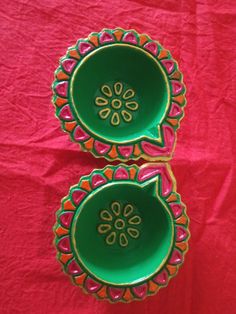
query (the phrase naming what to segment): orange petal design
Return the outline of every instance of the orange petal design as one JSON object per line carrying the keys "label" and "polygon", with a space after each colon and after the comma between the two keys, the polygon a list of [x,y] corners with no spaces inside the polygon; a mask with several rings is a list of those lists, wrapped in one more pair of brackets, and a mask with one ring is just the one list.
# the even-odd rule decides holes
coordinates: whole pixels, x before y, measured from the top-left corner
{"label": "orange petal design", "polygon": [[123,299],[128,302],[130,302],[134,298],[129,288],[127,288],[123,296]]}
{"label": "orange petal design", "polygon": [[140,46],[143,46],[148,40],[148,36],[144,34],[141,34],[139,37],[139,42]]}
{"label": "orange petal design", "polygon": [[111,168],[107,168],[104,172],[104,174],[105,174],[107,178],[111,180],[112,179],[113,171]]}
{"label": "orange petal design", "polygon": [[82,184],[80,185],[82,189],[89,191],[91,191],[91,189],[90,184],[88,180],[84,180],[80,183]]}
{"label": "orange petal design", "polygon": [[77,124],[74,120],[73,122],[65,122],[64,125],[65,130],[69,132],[72,132],[75,127]]}
{"label": "orange petal design", "polygon": [[133,180],[136,174],[136,170],[133,166],[129,171],[130,173],[130,178]]}
{"label": "orange petal design", "polygon": [[98,297],[103,298],[101,299],[107,298],[107,294],[106,289],[107,291],[107,286],[104,286],[96,293]]}
{"label": "orange petal design", "polygon": [[73,256],[73,254],[64,254],[62,253],[59,258],[60,261],[64,264],[66,264]]}
{"label": "orange petal design", "polygon": [[69,56],[73,57],[79,60],[81,58],[76,49],[73,49],[69,51]]}
{"label": "orange petal design", "polygon": [[66,229],[60,226],[58,226],[55,231],[56,235],[59,237],[63,235],[69,234],[67,233],[70,232]]}
{"label": "orange petal design", "polygon": [[88,274],[84,273],[83,274],[74,278],[75,285],[76,284],[80,286],[82,286],[84,282],[86,277],[88,276],[86,275]]}
{"label": "orange petal design", "polygon": [[115,144],[114,146],[113,144],[112,148],[108,154],[111,158],[116,158],[118,156],[116,148]]}
{"label": "orange petal design", "polygon": [[176,266],[168,265],[166,267],[168,271],[171,276],[175,274],[176,274],[177,270],[177,267]]}
{"label": "orange petal design", "polygon": [[179,248],[180,250],[184,252],[185,251],[187,250],[188,246],[189,245],[185,242],[176,242],[175,246]]}
{"label": "orange petal design", "polygon": [[98,36],[96,35],[90,35],[92,36],[88,36],[90,37],[88,38],[91,43],[95,46],[98,46]]}
{"label": "orange petal design", "polygon": [[117,40],[120,41],[122,36],[124,32],[122,30],[118,29],[114,31],[114,34]]}
{"label": "orange petal design", "polygon": [[180,80],[181,78],[181,73],[179,71],[175,71],[170,77],[172,78],[170,79],[175,79]]}
{"label": "orange petal design", "polygon": [[167,199],[166,201],[169,202],[173,202],[177,200],[177,198],[176,194],[172,193]]}
{"label": "orange petal design", "polygon": [[173,100],[174,101],[175,101],[181,105],[183,105],[185,101],[185,99],[184,95],[180,95],[172,98]]}
{"label": "orange petal design", "polygon": [[64,71],[60,71],[56,74],[56,78],[59,80],[66,80],[70,77],[63,72]]}
{"label": "orange petal design", "polygon": [[177,224],[181,224],[186,225],[186,224],[188,221],[187,217],[184,215],[183,215],[179,217],[176,221]]}
{"label": "orange petal design", "polygon": [[141,153],[141,152],[139,148],[138,144],[135,144],[134,150],[134,154],[135,156],[139,156]]}
{"label": "orange petal design", "polygon": [[159,286],[152,281],[150,280],[148,283],[148,291],[151,293],[155,293],[160,289]]}
{"label": "orange petal design", "polygon": [[168,56],[168,51],[166,50],[161,50],[158,56],[158,60],[159,59],[167,58]]}
{"label": "orange petal design", "polygon": [[91,138],[86,142],[84,144],[86,149],[91,150],[93,147],[94,140],[95,139]]}
{"label": "orange petal design", "polygon": [[54,102],[56,106],[60,107],[64,105],[64,104],[68,102],[68,100],[66,99],[62,99],[64,98],[57,97],[55,102]]}
{"label": "orange petal design", "polygon": [[169,119],[168,117],[167,122],[169,123],[173,126],[174,126],[178,125],[178,120],[176,119]]}
{"label": "orange petal design", "polygon": [[63,206],[65,210],[75,210],[75,207],[69,199],[64,202],[64,206]]}

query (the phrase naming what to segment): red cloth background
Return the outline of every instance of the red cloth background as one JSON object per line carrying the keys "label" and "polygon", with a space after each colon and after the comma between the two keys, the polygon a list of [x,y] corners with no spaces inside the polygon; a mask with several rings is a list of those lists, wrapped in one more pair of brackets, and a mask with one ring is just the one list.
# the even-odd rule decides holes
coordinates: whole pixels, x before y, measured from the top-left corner
{"label": "red cloth background", "polygon": [[[0,314],[34,313],[89,314],[131,313],[194,314],[236,313],[236,240],[235,195],[236,191],[235,168],[236,120],[235,48],[236,12],[232,0],[184,0],[180,1],[136,0],[123,1],[99,0],[80,1],[50,0],[30,1],[24,0],[2,1],[0,7],[1,104],[0,123],[1,146],[0,153],[0,200],[1,204],[0,227]],[[80,289],[72,285],[68,277],[61,270],[61,266],[55,259],[52,228],[61,198],[67,194],[70,186],[78,182],[81,175],[88,174],[93,168],[106,166],[106,160],[93,158],[90,154],[79,152],[77,145],[70,142],[68,135],[61,131],[59,123],[54,117],[54,109],[50,102],[51,96],[50,87],[58,60],[65,52],[67,47],[74,44],[78,38],[85,37],[92,31],[99,31],[103,28],[113,28],[117,26],[147,33],[161,42],[177,59],[184,74],[188,101],[185,118],[180,129],[174,158],[171,163],[183,201],[187,204],[191,223],[190,249],[184,265],[166,289],[162,289],[159,294],[142,302],[112,305],[106,302],[102,302],[82,293]]]}

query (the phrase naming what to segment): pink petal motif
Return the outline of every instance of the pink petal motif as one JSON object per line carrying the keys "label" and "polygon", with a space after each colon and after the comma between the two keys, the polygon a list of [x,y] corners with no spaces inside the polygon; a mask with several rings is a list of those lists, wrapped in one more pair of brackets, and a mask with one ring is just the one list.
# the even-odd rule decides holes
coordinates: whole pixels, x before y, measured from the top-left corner
{"label": "pink petal motif", "polygon": [[125,34],[122,40],[124,42],[128,42],[133,44],[137,44],[137,39],[133,32],[127,32],[129,33]]}
{"label": "pink petal motif", "polygon": [[169,259],[168,263],[174,265],[179,264],[183,261],[183,257],[180,251],[176,249],[175,249],[172,254],[170,259]]}
{"label": "pink petal motif", "polygon": [[176,226],[176,241],[179,242],[183,241],[188,235],[188,233],[186,229],[181,226]]}
{"label": "pink petal motif", "polygon": [[74,212],[65,212],[61,215],[59,216],[61,217],[59,217],[61,225],[66,228],[69,228],[73,217],[74,216]]}
{"label": "pink petal motif", "polygon": [[133,146],[131,145],[129,146],[118,146],[118,150],[121,155],[126,158],[127,158],[132,154],[133,150]]}
{"label": "pink petal motif", "polygon": [[168,279],[168,273],[165,269],[161,271],[157,276],[153,278],[153,281],[157,283],[157,284],[164,285],[167,283]]}
{"label": "pink petal motif", "polygon": [[179,94],[181,93],[183,89],[183,85],[178,81],[174,80],[171,81],[172,87],[172,95],[174,95],[174,96]]}
{"label": "pink petal motif", "polygon": [[172,151],[175,138],[175,134],[173,129],[172,128],[172,127],[165,125],[163,125],[163,134],[165,146],[163,147],[158,146],[154,144],[144,141],[141,142],[141,146],[144,152],[152,157],[166,156],[170,155]]}
{"label": "pink petal motif", "polygon": [[114,178],[118,180],[124,180],[129,179],[129,174],[127,170],[123,167],[119,167],[115,172]]}
{"label": "pink petal motif", "polygon": [[145,167],[141,168],[141,169],[138,174],[138,181],[143,182],[141,181],[145,181],[156,175],[161,173],[162,171],[162,167],[164,166],[156,165],[152,165]]}
{"label": "pink petal motif", "polygon": [[60,82],[56,85],[54,89],[55,89],[55,91],[57,94],[58,95],[62,97],[67,97],[68,89],[68,83],[67,81],[63,81],[61,82]]}
{"label": "pink petal motif", "polygon": [[83,271],[80,267],[76,262],[75,260],[72,260],[67,267],[67,272],[71,275],[78,275],[82,273],[83,273]]}
{"label": "pink petal motif", "polygon": [[113,42],[114,40],[114,38],[110,33],[106,32],[102,32],[102,33],[99,38],[99,40],[101,44],[109,42]]}
{"label": "pink petal motif", "polygon": [[107,144],[103,143],[99,141],[95,141],[94,146],[94,147],[98,154],[102,155],[107,153],[110,149],[111,146]]}
{"label": "pink petal motif", "polygon": [[107,181],[103,176],[99,174],[95,174],[94,176],[93,174],[92,181],[92,188],[95,188],[106,183]]}
{"label": "pink petal motif", "polygon": [[74,59],[66,59],[64,60],[63,60],[61,64],[63,68],[66,72],[70,74],[73,70],[75,66],[77,63],[78,62]]}
{"label": "pink petal motif", "polygon": [[142,284],[144,285],[137,286],[132,288],[132,290],[137,297],[141,299],[142,299],[146,296],[147,292],[148,289],[147,284]]}
{"label": "pink petal motif", "polygon": [[70,121],[74,119],[74,118],[70,109],[70,106],[69,105],[65,105],[60,111],[59,114],[59,118],[66,121]]}
{"label": "pink petal motif", "polygon": [[63,253],[69,253],[71,252],[71,248],[70,243],[69,236],[65,237],[64,237],[58,242],[57,246],[60,252],[61,251]]}
{"label": "pink petal motif", "polygon": [[85,282],[85,287],[88,292],[93,293],[97,292],[101,287],[102,285],[96,281],[89,277],[88,277]]}
{"label": "pink petal motif", "polygon": [[79,204],[84,198],[87,194],[85,191],[81,190],[74,190],[72,194],[72,199],[75,204],[75,205],[79,205]]}
{"label": "pink petal motif", "polygon": [[154,42],[148,42],[148,43],[144,45],[144,48],[148,51],[155,56],[157,55],[158,51],[158,47],[156,43]]}
{"label": "pink petal motif", "polygon": [[183,211],[183,206],[180,204],[174,203],[170,203],[169,206],[170,206],[172,211],[175,218],[179,217],[182,213]]}
{"label": "pink petal motif", "polygon": [[82,140],[82,142],[90,138],[90,136],[79,126],[77,126],[74,131],[73,136],[74,134],[74,139],[77,141],[81,142]]}
{"label": "pink petal motif", "polygon": [[172,60],[164,59],[166,60],[161,60],[162,65],[164,66],[168,74],[171,74],[173,72],[175,65],[174,67],[174,62]]}
{"label": "pink petal motif", "polygon": [[117,301],[117,300],[121,299],[124,293],[124,289],[119,288],[109,287],[108,290],[108,292],[110,296],[113,301]]}
{"label": "pink petal motif", "polygon": [[173,102],[171,105],[171,107],[170,111],[168,115],[170,117],[175,117],[180,115],[181,113],[182,115],[182,108],[177,104]]}
{"label": "pink petal motif", "polygon": [[80,42],[78,48],[81,55],[85,55],[86,54],[94,48],[93,45],[87,42]]}

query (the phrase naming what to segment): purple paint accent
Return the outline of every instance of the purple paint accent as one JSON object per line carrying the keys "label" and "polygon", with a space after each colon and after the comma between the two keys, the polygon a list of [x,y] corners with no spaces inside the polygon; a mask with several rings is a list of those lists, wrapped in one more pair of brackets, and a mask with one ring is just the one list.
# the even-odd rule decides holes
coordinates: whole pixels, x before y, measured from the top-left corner
{"label": "purple paint accent", "polygon": [[179,217],[182,213],[183,211],[183,206],[180,204],[174,203],[170,203],[169,206],[170,206],[172,211],[175,218]]}
{"label": "purple paint accent", "polygon": [[74,118],[70,109],[70,106],[69,105],[65,105],[64,108],[63,106],[59,113],[59,118],[66,121],[70,121],[74,119]]}
{"label": "purple paint accent", "polygon": [[57,246],[60,252],[61,251],[63,253],[69,253],[71,252],[71,248],[70,243],[69,236],[63,238],[58,242]]}
{"label": "purple paint accent", "polygon": [[94,176],[93,174],[92,181],[92,188],[95,188],[106,183],[107,181],[103,176],[99,174],[95,174]]}
{"label": "purple paint accent", "polygon": [[54,89],[55,89],[55,91],[57,94],[58,95],[62,97],[67,97],[68,89],[68,81],[64,81],[60,82],[56,85]]}
{"label": "purple paint accent", "polygon": [[133,150],[133,146],[131,145],[129,146],[118,146],[118,150],[121,155],[126,158],[127,158],[132,154]]}
{"label": "purple paint accent", "polygon": [[99,283],[93,280],[92,278],[88,277],[85,282],[85,287],[88,292],[93,293],[97,292],[100,289],[102,285]]}
{"label": "purple paint accent", "polygon": [[83,271],[76,262],[77,261],[73,260],[68,264],[67,268],[67,272],[71,275],[79,275],[83,273]]}
{"label": "purple paint accent", "polygon": [[119,167],[115,172],[114,178],[118,180],[124,180],[129,179],[129,175],[128,171],[124,168],[123,167]]}
{"label": "purple paint accent", "polygon": [[181,114],[182,114],[182,108],[177,104],[173,102],[171,105],[171,107],[170,111],[168,115],[170,117],[175,117]]}
{"label": "purple paint accent", "polygon": [[81,142],[79,141],[84,141],[90,138],[90,136],[79,126],[77,126],[74,131],[73,136],[74,134],[74,138],[75,140]]}
{"label": "purple paint accent", "polygon": [[183,89],[183,85],[178,81],[174,80],[171,81],[172,87],[172,93],[174,96],[179,94],[181,93]]}
{"label": "purple paint accent", "polygon": [[62,226],[68,228],[69,228],[73,217],[74,216],[74,212],[66,212],[62,214],[62,216],[61,214],[59,218]]}
{"label": "purple paint accent", "polygon": [[80,42],[78,48],[81,55],[85,55],[86,54],[94,48],[93,45],[87,42]]}
{"label": "purple paint accent", "polygon": [[124,289],[119,288],[109,287],[108,290],[108,292],[110,296],[113,301],[117,301],[117,300],[121,299],[124,293]]}
{"label": "purple paint accent", "polygon": [[176,226],[176,241],[179,242],[183,241],[188,235],[188,233],[186,229],[181,226]]}
{"label": "purple paint accent", "polygon": [[156,43],[154,42],[149,42],[145,44],[144,47],[144,48],[155,56],[157,55],[158,51],[158,47]]}
{"label": "purple paint accent", "polygon": [[101,143],[103,142],[95,141],[94,146],[94,147],[98,154],[102,155],[107,153],[110,149],[111,146],[107,144]]}
{"label": "purple paint accent", "polygon": [[101,44],[109,42],[113,42],[114,40],[114,38],[110,33],[106,32],[102,32],[102,33],[99,38],[99,40]]}
{"label": "purple paint accent", "polygon": [[165,285],[167,283],[168,279],[168,273],[165,269],[163,270],[155,277],[153,279],[154,282],[161,285]]}
{"label": "purple paint accent", "polygon": [[137,44],[137,39],[135,35],[133,34],[135,33],[129,32],[127,33],[126,33],[122,40],[124,42],[132,43],[133,44]]}
{"label": "purple paint accent", "polygon": [[147,292],[148,289],[147,284],[142,284],[144,285],[137,286],[132,288],[132,290],[137,297],[141,299],[142,299],[146,296]]}
{"label": "purple paint accent", "polygon": [[73,59],[67,59],[63,60],[61,64],[63,68],[66,72],[71,74],[71,72],[72,72],[74,68],[77,63],[77,61]]}
{"label": "purple paint accent", "polygon": [[74,203],[76,204],[74,205],[79,205],[79,204],[84,198],[87,194],[85,191],[81,190],[74,190],[72,194],[72,198]]}
{"label": "purple paint accent", "polygon": [[172,254],[170,259],[169,259],[168,263],[174,265],[180,264],[183,260],[183,257],[180,251],[176,249],[175,249]]}
{"label": "purple paint accent", "polygon": [[168,74],[171,74],[173,72],[175,65],[174,67],[174,62],[172,60],[164,59],[166,60],[161,60],[162,65],[164,66]]}

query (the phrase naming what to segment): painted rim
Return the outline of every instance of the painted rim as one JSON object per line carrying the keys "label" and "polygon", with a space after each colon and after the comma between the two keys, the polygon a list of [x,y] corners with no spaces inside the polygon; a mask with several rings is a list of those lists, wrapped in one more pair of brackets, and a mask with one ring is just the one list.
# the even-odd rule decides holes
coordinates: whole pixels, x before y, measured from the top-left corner
{"label": "painted rim", "polygon": [[[180,196],[176,191],[176,182],[170,167],[167,163],[146,164],[140,167],[135,165],[129,166],[122,164],[115,166],[108,166],[100,170],[94,170],[90,175],[81,177],[79,183],[71,188],[69,194],[62,200],[61,209],[56,212],[56,223],[54,227],[55,238],[54,242],[57,250],[57,259],[62,264],[64,272],[68,274],[71,278],[73,283],[81,287],[85,293],[91,294],[100,299],[107,300],[112,303],[117,302],[130,302],[136,300],[142,300],[146,297],[156,294],[161,288],[166,287],[170,279],[177,274],[179,268],[184,261],[184,256],[188,249],[188,242],[190,234],[188,226],[189,222],[185,206],[182,202]],[[158,184],[156,191],[155,197],[157,201],[162,201],[171,218],[174,232],[173,242],[169,251],[168,256],[164,262],[152,275],[133,284],[114,284],[105,282],[94,275],[78,258],[73,248],[73,227],[78,211],[82,208],[84,203],[102,188],[117,182],[121,184],[133,183],[137,184],[144,185],[154,182]]]}
{"label": "painted rim", "polygon": [[[110,161],[117,160],[126,161],[130,159],[135,160],[141,158],[151,161],[165,161],[171,159],[174,151],[176,140],[176,130],[178,129],[180,121],[184,115],[184,107],[186,103],[185,94],[185,87],[183,81],[182,74],[179,70],[177,62],[172,57],[169,51],[163,48],[160,43],[152,39],[145,34],[139,34],[134,30],[126,30],[119,28],[111,30],[105,29],[98,33],[91,33],[86,39],[79,39],[75,46],[69,48],[65,56],[60,59],[60,64],[55,73],[55,79],[52,86],[53,93],[53,97],[52,101],[56,109],[56,116],[61,122],[62,129],[70,134],[72,141],[78,143],[83,151],[89,151],[96,157],[103,157]],[[144,135],[134,140],[120,143],[116,141],[107,139],[99,136],[88,128],[86,128],[84,122],[75,117],[75,111],[73,106],[73,102],[70,96],[71,92],[73,76],[84,59],[93,54],[101,48],[122,44],[131,47],[141,49],[148,55],[156,60],[166,77],[169,87],[170,93],[166,111],[164,116],[160,123],[156,125],[160,135],[156,138],[150,138]],[[132,103],[131,114],[135,111],[136,106]],[[119,107],[118,102],[111,105]],[[107,112],[103,112],[104,118]],[[125,118],[129,119],[130,115]]]}

